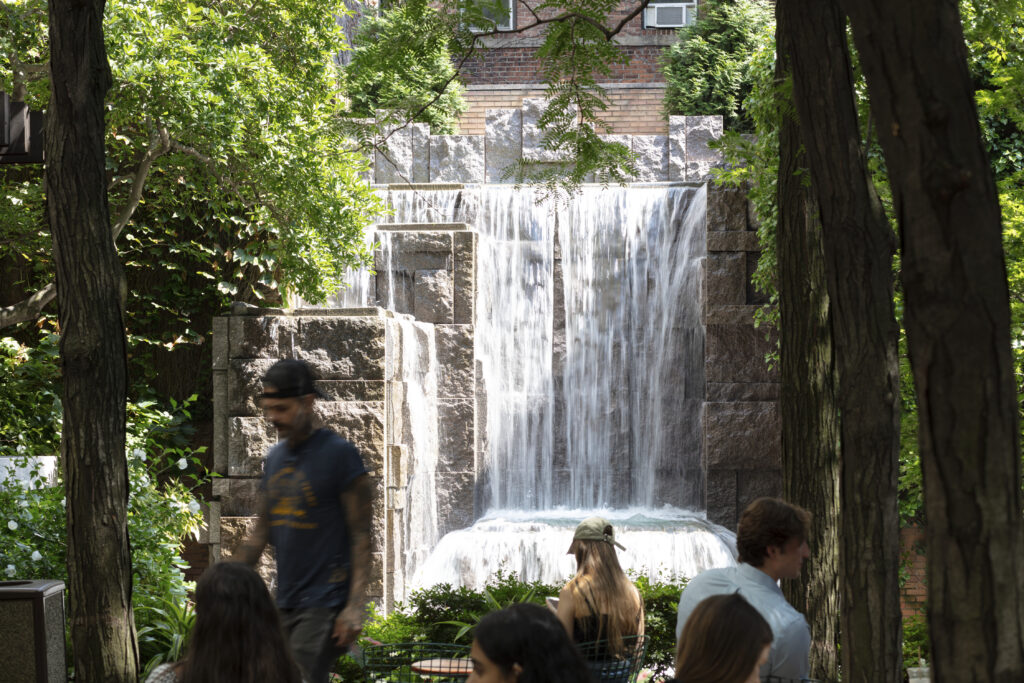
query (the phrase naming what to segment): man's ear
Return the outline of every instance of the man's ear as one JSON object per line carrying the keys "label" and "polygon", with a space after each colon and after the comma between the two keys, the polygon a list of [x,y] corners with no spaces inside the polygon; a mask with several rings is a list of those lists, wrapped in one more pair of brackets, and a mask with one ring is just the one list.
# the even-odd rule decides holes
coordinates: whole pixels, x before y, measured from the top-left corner
{"label": "man's ear", "polygon": [[518,663],[513,663],[511,670],[514,676],[518,677],[523,671],[522,666]]}
{"label": "man's ear", "polygon": [[766,559],[773,559],[777,556],[783,552],[782,546],[774,545],[770,545],[766,547]]}
{"label": "man's ear", "polygon": [[300,397],[300,401],[303,408],[307,411],[312,411],[314,402],[314,394],[309,394],[304,396]]}

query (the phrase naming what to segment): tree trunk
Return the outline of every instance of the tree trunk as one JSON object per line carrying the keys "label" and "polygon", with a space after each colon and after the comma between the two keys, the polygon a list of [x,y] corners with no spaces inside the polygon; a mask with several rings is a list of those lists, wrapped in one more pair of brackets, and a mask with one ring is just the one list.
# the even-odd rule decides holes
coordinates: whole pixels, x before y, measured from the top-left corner
{"label": "tree trunk", "polygon": [[1024,536],[1015,390],[1010,350],[1009,309],[998,197],[981,138],[958,7],[954,0],[864,0],[843,3],[850,17],[890,175],[902,239],[902,281],[906,299],[905,320],[919,408],[919,441],[927,517],[928,613],[936,681],[1024,681]]}
{"label": "tree trunk", "polygon": [[111,237],[105,185],[104,146],[104,96],[111,83],[103,39],[103,0],[49,0],[52,89],[45,140],[47,197],[55,261],[61,342],[64,417],[62,443],[67,499],[69,611],[77,681],[136,681],[138,659],[131,605],[131,572],[126,520],[128,482],[125,453],[126,353],[122,308],[123,274]]}
{"label": "tree trunk", "polygon": [[[839,564],[839,493],[840,471],[837,379],[818,205],[812,189],[804,182],[806,162],[799,137],[799,126],[794,116],[785,111],[780,114],[779,143],[777,253],[779,283],[782,451],[784,497],[813,513],[809,542],[811,557],[800,580],[784,582],[783,587],[788,600],[807,617],[811,630],[810,677],[822,680],[839,680],[838,651],[840,603],[838,580]],[[783,82],[790,76],[787,56],[777,48],[776,81]],[[778,22],[776,46],[783,45],[786,24]]]}
{"label": "tree trunk", "polygon": [[839,371],[842,451],[841,482],[841,616],[843,681],[901,681],[901,619],[898,582],[899,550],[897,495],[899,442],[898,329],[894,318],[892,260],[895,240],[870,178],[860,140],[845,33],[845,20],[834,0],[778,0],[777,17],[786,41],[781,49],[789,56],[793,77],[793,92],[813,184],[820,203],[829,290],[833,307],[834,335]]}

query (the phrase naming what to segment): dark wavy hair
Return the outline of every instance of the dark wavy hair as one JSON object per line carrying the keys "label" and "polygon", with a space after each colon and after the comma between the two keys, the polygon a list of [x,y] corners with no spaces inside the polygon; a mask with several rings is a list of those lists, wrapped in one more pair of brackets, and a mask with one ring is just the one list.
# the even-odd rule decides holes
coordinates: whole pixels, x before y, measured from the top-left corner
{"label": "dark wavy hair", "polygon": [[581,654],[551,609],[523,602],[489,614],[480,620],[474,632],[474,640],[488,658],[506,674],[512,674],[514,665],[518,664],[521,670],[516,677],[516,683],[592,683],[591,673]]}
{"label": "dark wavy hair", "polygon": [[735,593],[710,596],[697,605],[686,622],[678,643],[676,661],[676,683],[734,683],[747,680],[757,665],[764,647],[771,644],[773,636],[769,625],[757,610],[740,595]]}
{"label": "dark wavy hair", "polygon": [[183,683],[260,683],[267,681],[286,683],[302,683],[301,675],[287,645],[277,610],[261,577],[248,565],[238,562],[220,562],[208,568],[198,581],[195,593],[196,620],[190,636],[187,654],[178,668],[178,678]]}
{"label": "dark wavy hair", "polygon": [[737,548],[740,561],[755,567],[762,566],[767,556],[767,548],[773,546],[782,547],[791,539],[795,538],[802,541],[807,539],[812,514],[803,508],[778,498],[761,497],[755,500],[747,506],[741,514],[737,528]]}

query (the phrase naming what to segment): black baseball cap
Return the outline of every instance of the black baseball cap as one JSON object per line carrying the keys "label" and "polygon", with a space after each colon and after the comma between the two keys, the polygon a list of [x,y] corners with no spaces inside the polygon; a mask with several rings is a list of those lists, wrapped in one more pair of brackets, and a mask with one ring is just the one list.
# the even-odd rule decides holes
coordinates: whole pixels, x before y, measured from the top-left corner
{"label": "black baseball cap", "polygon": [[263,398],[287,398],[304,396],[312,394],[320,398],[325,398],[324,394],[314,386],[315,376],[310,366],[304,361],[297,359],[284,359],[277,362],[269,368],[262,378],[263,385],[272,385],[276,391],[264,391],[259,395]]}

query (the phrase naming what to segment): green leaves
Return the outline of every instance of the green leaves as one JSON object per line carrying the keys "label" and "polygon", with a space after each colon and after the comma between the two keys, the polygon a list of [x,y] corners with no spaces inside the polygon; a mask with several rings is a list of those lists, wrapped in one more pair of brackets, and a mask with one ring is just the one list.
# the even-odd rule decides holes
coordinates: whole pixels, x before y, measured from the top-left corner
{"label": "green leaves", "polygon": [[678,32],[679,41],[663,52],[662,66],[667,82],[664,110],[669,114],[694,115],[721,114],[726,129],[741,132],[754,131],[754,121],[742,105],[752,88],[752,61],[770,40],[769,28],[774,26],[772,5],[764,0],[707,0],[700,3],[697,24],[680,28]]}
{"label": "green leaves", "polygon": [[349,102],[348,115],[373,118],[383,109],[394,118],[388,123],[401,125],[408,121],[429,123],[433,134],[455,133],[458,118],[467,106],[463,96],[464,88],[455,78],[456,73],[449,47],[448,27],[434,8],[417,3],[405,3],[383,10],[380,15],[363,17],[350,57],[350,63],[342,69],[343,93]]}

